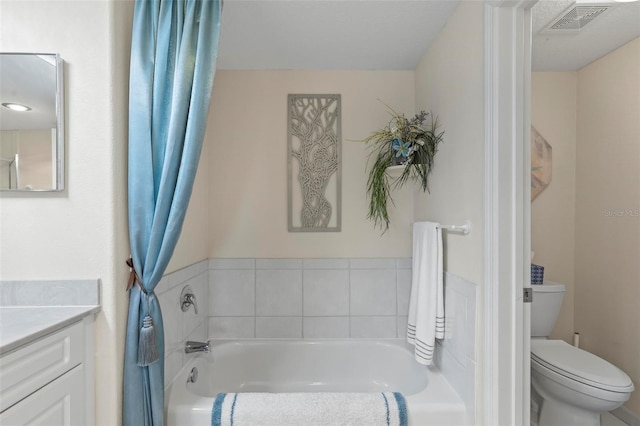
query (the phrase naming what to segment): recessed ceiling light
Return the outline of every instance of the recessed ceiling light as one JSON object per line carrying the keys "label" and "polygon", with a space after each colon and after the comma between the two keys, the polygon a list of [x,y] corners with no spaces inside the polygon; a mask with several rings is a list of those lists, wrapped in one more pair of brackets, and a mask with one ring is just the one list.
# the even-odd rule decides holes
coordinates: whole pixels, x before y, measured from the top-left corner
{"label": "recessed ceiling light", "polygon": [[31,109],[30,107],[23,105],[15,103],[2,103],[2,106],[9,109],[14,111],[23,112],[30,111]]}

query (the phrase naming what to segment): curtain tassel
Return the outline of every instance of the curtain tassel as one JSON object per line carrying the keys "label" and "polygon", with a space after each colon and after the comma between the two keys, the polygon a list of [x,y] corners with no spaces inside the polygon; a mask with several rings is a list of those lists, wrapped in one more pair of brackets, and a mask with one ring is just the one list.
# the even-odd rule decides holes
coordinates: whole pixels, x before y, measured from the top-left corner
{"label": "curtain tassel", "polygon": [[138,359],[137,366],[147,366],[154,363],[160,358],[157,350],[155,330],[151,316],[146,315],[143,320],[143,324],[139,334],[138,355]]}

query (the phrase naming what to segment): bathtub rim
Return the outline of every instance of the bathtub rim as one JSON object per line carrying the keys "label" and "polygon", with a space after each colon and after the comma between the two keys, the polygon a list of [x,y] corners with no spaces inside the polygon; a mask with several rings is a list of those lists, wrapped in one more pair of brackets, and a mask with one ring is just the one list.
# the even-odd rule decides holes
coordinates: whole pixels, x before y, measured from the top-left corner
{"label": "bathtub rim", "polygon": [[[427,370],[428,378],[428,386],[420,392],[409,395],[404,395],[409,411],[410,419],[415,417],[422,418],[425,412],[429,414],[433,410],[440,412],[449,410],[462,413],[462,417],[466,418],[466,409],[462,396],[457,393],[436,365],[424,366]],[[165,388],[165,418],[169,419],[169,409],[172,402],[178,407],[187,405],[195,410],[207,410],[212,404],[214,397],[201,396],[188,390],[186,384],[193,364],[199,359],[211,360],[214,355],[203,353],[194,353],[172,380]],[[331,342],[350,343],[356,344],[362,342],[375,343],[400,347],[412,352],[413,347],[402,338],[382,339],[350,339],[346,338],[338,339],[313,339],[273,338],[265,339],[247,338],[245,339],[211,339],[211,345],[216,346],[228,343],[259,343],[263,342],[274,343],[281,342],[303,344],[314,344]]]}

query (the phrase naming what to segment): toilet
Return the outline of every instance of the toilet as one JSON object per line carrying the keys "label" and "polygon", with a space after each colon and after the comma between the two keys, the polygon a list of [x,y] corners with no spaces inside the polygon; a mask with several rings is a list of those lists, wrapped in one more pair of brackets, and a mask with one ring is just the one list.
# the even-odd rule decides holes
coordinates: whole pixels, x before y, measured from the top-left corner
{"label": "toilet", "polygon": [[565,289],[564,285],[545,281],[544,285],[532,285],[533,293],[533,300],[531,308],[531,363],[532,407],[531,414],[532,424],[540,426],[600,426],[600,415],[618,407],[628,400],[634,388],[632,381],[623,371],[610,363],[584,350],[575,347],[561,340],[548,340],[560,310]]}

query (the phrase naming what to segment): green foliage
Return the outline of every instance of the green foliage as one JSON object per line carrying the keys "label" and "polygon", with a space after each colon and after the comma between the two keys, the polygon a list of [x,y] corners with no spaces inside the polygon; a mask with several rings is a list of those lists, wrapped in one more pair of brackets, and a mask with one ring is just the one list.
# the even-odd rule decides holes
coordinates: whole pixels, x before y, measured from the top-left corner
{"label": "green foliage", "polygon": [[[375,226],[379,226],[385,233],[388,228],[390,221],[388,211],[388,202],[394,203],[391,196],[392,190],[402,186],[411,178],[416,178],[419,182],[423,191],[428,191],[428,177],[432,169],[435,155],[444,133],[439,131],[437,120],[429,113],[422,111],[412,118],[408,119],[389,108],[392,118],[387,126],[373,133],[363,140],[370,145],[369,163],[373,158],[373,163],[368,175],[367,192],[369,199],[369,205],[368,218],[374,221]],[[386,168],[399,163],[406,166],[399,177],[394,179],[389,174]],[[425,126],[424,121],[431,115],[431,123]],[[407,156],[400,154],[409,152]],[[408,151],[403,151],[408,147]]]}

